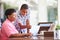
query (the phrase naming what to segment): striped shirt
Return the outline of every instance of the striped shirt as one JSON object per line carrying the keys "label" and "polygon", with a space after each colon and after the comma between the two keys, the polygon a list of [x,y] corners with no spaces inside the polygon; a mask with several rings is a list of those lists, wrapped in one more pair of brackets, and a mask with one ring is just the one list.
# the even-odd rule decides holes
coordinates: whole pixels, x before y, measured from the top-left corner
{"label": "striped shirt", "polygon": [[23,25],[26,25],[26,20],[28,19],[29,21],[30,16],[29,15],[31,14],[27,13],[27,15],[23,16],[20,14],[17,15],[17,18],[15,22],[15,26],[18,31],[23,33],[27,33],[27,28],[23,29],[20,29],[19,25],[17,24],[20,23]]}

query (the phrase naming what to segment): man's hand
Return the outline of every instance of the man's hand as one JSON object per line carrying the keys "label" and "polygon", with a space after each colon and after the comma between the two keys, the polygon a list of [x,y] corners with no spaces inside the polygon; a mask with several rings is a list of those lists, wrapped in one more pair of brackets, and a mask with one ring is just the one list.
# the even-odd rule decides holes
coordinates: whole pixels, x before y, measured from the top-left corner
{"label": "man's hand", "polygon": [[31,25],[26,25],[27,29],[31,29]]}

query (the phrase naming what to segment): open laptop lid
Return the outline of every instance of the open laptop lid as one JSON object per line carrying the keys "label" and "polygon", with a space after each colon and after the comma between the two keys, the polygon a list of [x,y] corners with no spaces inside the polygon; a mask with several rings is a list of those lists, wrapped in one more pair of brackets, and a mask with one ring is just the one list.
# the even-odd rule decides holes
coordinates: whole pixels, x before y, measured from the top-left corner
{"label": "open laptop lid", "polygon": [[40,22],[39,21],[38,26],[40,26],[40,27],[37,34],[40,34],[41,31],[48,31],[50,27],[53,22]]}
{"label": "open laptop lid", "polygon": [[[35,35],[40,33],[40,28],[43,27],[50,27],[50,22],[39,22],[38,25],[32,25],[32,29],[31,27],[30,32],[34,35]],[[39,33],[38,33],[38,32],[39,32]]]}

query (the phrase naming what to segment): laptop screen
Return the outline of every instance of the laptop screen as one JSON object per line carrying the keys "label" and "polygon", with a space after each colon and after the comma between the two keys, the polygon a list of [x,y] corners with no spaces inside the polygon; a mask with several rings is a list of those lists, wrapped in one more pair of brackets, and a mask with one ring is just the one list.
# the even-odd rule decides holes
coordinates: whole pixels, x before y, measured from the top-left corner
{"label": "laptop screen", "polygon": [[50,27],[51,24],[41,24],[38,26],[42,27],[42,26],[46,27]]}

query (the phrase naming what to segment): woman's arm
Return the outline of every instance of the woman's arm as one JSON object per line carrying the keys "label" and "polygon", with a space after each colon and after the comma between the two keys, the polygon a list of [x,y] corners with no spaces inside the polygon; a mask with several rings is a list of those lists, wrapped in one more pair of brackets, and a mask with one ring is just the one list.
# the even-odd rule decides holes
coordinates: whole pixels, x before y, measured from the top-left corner
{"label": "woman's arm", "polygon": [[30,33],[24,34],[19,34],[21,33],[17,34],[12,34],[11,33],[10,38],[15,37],[25,37],[33,35]]}

